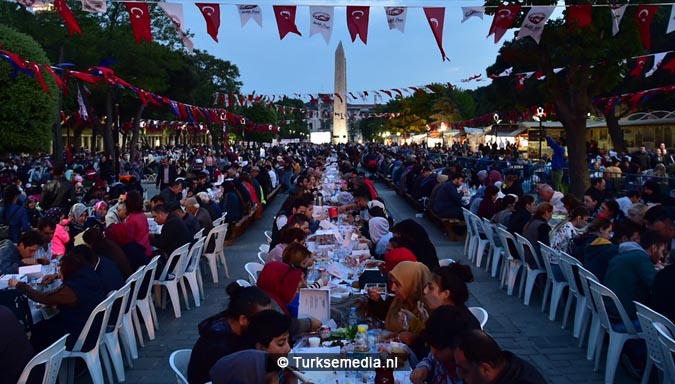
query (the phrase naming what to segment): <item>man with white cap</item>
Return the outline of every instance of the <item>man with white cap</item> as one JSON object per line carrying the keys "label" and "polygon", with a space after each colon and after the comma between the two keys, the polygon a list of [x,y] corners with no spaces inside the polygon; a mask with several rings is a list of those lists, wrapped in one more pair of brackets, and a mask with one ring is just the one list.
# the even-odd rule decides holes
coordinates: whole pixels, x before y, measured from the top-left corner
{"label": "man with white cap", "polygon": [[213,227],[211,217],[208,212],[205,208],[201,207],[196,198],[192,197],[185,199],[184,204],[185,209],[187,213],[195,217],[199,223],[200,227],[204,229],[203,235],[206,236]]}

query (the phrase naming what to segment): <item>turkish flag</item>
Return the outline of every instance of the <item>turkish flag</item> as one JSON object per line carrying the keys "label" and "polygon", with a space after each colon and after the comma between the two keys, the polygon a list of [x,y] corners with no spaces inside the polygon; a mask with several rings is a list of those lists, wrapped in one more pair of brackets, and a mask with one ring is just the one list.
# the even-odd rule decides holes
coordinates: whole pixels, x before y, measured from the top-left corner
{"label": "turkish flag", "polygon": [[666,69],[670,72],[671,76],[674,74],[675,74],[675,56],[673,56],[669,61],[661,66],[662,69]]}
{"label": "turkish flag", "polygon": [[443,36],[444,22],[445,8],[441,7],[427,7],[429,8],[424,8],[424,12],[428,21],[430,27],[434,36],[438,46],[441,52],[443,61],[447,60],[447,57],[443,48],[443,42],[442,44]]}
{"label": "turkish flag", "polygon": [[200,10],[205,19],[207,26],[207,33],[218,43],[218,33],[220,25],[220,9],[219,4],[215,3],[194,3]]}
{"label": "turkish flag", "polygon": [[657,11],[660,5],[641,5],[636,8],[635,16],[634,16],[638,24],[638,28],[643,44],[646,49],[650,49],[651,45],[651,35],[650,30],[651,22]]}
{"label": "turkish flag", "polygon": [[588,26],[592,24],[592,4],[583,4],[581,5],[572,5],[567,8],[567,27],[571,30]]}
{"label": "turkish flag", "polygon": [[646,55],[648,56],[640,56],[635,59],[637,60],[636,67],[628,74],[632,77],[638,77],[642,76],[645,67],[648,59],[651,55]]}
{"label": "turkish flag", "polygon": [[294,33],[298,35],[302,36],[297,27],[295,23],[296,11],[297,6],[273,6],[274,11],[279,31],[280,39],[282,39],[289,33]]}
{"label": "turkish flag", "polygon": [[369,17],[369,6],[347,6],[346,13],[347,11],[347,25],[353,43],[358,35],[360,37],[364,44],[367,44]]}
{"label": "turkish flag", "polygon": [[499,42],[505,33],[513,24],[521,8],[521,5],[510,5],[508,6],[499,6],[496,12],[491,25],[488,36],[494,34],[494,40],[495,44]]}
{"label": "turkish flag", "polygon": [[66,3],[65,0],[54,0],[54,6],[57,10],[64,21],[66,26],[68,29],[71,36],[75,33],[82,35],[81,30],[71,10]]}
{"label": "turkish flag", "polygon": [[140,44],[141,40],[145,40],[150,43],[152,43],[151,21],[148,4],[143,2],[125,2],[124,4],[129,14],[131,25],[135,38],[137,44]]}

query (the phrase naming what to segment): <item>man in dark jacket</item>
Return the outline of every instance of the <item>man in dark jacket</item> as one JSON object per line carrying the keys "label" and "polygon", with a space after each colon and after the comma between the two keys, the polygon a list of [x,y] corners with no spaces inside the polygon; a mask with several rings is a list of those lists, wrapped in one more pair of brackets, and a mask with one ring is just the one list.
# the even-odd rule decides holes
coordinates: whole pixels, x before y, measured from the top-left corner
{"label": "man in dark jacket", "polygon": [[191,243],[192,237],[189,230],[186,226],[184,222],[165,205],[158,205],[153,208],[152,213],[155,220],[159,225],[163,225],[161,234],[151,236],[150,241],[151,245],[157,248],[161,251],[168,257],[173,251],[187,243]]}
{"label": "man in dark jacket", "polygon": [[534,366],[508,351],[503,351],[495,341],[485,332],[478,330],[472,330],[463,335],[458,345],[454,350],[454,356],[458,374],[465,384],[487,383],[494,384],[518,383],[523,384],[543,384],[547,383],[543,376]]}
{"label": "man in dark jacket", "polygon": [[61,208],[65,211],[69,210],[71,206],[75,201],[75,191],[73,185],[64,177],[65,167],[63,162],[58,161],[54,163],[52,170],[53,179],[44,186],[42,192],[40,203],[40,207],[45,211],[55,207]]}
{"label": "man in dark jacket", "polygon": [[172,164],[169,163],[169,159],[166,157],[161,160],[161,162],[155,182],[157,189],[161,191],[170,186],[175,180],[178,176],[177,168]]}

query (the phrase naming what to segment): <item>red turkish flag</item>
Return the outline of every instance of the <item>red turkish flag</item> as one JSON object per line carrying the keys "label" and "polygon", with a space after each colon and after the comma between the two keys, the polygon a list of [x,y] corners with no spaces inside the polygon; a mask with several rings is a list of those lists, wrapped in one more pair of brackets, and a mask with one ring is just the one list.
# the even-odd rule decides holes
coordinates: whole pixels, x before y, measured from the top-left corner
{"label": "red turkish flag", "polygon": [[674,74],[675,74],[675,56],[674,56],[666,63],[662,64],[660,68],[662,69],[666,69],[670,72],[671,76]]}
{"label": "red turkish flag", "polygon": [[137,44],[140,44],[141,40],[145,40],[150,43],[152,43],[151,22],[148,4],[143,2],[124,2],[130,17],[131,25],[135,38]]}
{"label": "red turkish flag", "polygon": [[442,44],[443,36],[444,22],[445,8],[441,7],[427,7],[429,8],[424,8],[424,12],[431,28],[438,46],[441,52],[443,61],[447,60],[447,57],[443,48],[443,42]]}
{"label": "red turkish flag", "polygon": [[648,56],[641,56],[636,58],[637,62],[636,67],[628,74],[632,77],[638,77],[642,76],[645,67],[648,59],[651,55],[646,55]]}
{"label": "red turkish flag", "polygon": [[592,4],[582,4],[580,5],[572,5],[567,8],[567,25],[568,29],[572,30],[578,28],[582,28],[588,26],[592,24]]}
{"label": "red turkish flag", "polygon": [[360,37],[364,44],[367,44],[369,17],[369,6],[347,6],[346,13],[347,11],[347,25],[353,43],[358,35]]}
{"label": "red turkish flag", "polygon": [[294,33],[298,35],[302,36],[297,27],[295,23],[296,11],[297,6],[273,6],[274,11],[279,31],[280,39],[282,39],[289,33]]}
{"label": "red turkish flag", "polygon": [[75,33],[82,35],[81,30],[71,10],[66,3],[65,0],[54,0],[54,6],[57,10],[64,21],[66,26],[68,29],[71,36]]}
{"label": "red turkish flag", "polygon": [[643,44],[646,49],[650,49],[651,45],[651,35],[650,30],[651,22],[657,11],[660,5],[641,5],[636,8],[635,16],[634,16],[638,24],[638,28]]}
{"label": "red turkish flag", "polygon": [[218,33],[220,25],[220,9],[219,4],[215,3],[194,3],[200,10],[205,19],[207,26],[207,33],[218,43]]}
{"label": "red turkish flag", "polygon": [[488,36],[494,34],[494,40],[495,44],[499,42],[507,30],[511,27],[519,13],[521,6],[519,5],[511,5],[507,6],[499,6],[496,12],[491,25]]}

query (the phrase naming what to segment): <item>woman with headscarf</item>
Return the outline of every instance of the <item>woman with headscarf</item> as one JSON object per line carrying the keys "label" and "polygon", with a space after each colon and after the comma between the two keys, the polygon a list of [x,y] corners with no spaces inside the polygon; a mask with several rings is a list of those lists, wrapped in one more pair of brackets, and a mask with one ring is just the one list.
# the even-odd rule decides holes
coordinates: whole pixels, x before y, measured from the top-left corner
{"label": "woman with headscarf", "polygon": [[87,210],[85,205],[80,203],[72,205],[67,218],[60,221],[55,229],[52,241],[52,254],[57,258],[66,254],[73,247],[75,235],[76,236],[84,230],[84,223],[87,217]]}
{"label": "woman with headscarf", "polygon": [[[378,246],[380,241],[387,241],[393,236],[389,230],[389,223],[387,219],[383,217],[373,217],[368,221],[369,233],[373,251],[377,255],[382,255],[383,252],[379,253],[377,252]],[[384,243],[382,248],[386,250],[386,243]]]}
{"label": "woman with headscarf", "polygon": [[402,241],[402,245],[409,249],[416,256],[417,260],[427,266],[428,270],[433,270],[439,266],[438,259],[435,247],[431,242],[425,229],[418,223],[411,219],[406,219],[394,225],[391,230],[394,237],[399,237]]}

